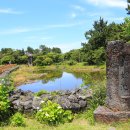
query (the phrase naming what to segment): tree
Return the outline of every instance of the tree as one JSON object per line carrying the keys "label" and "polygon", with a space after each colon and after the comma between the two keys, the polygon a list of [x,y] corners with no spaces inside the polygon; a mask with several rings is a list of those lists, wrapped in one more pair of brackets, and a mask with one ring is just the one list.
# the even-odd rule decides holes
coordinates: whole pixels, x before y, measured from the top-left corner
{"label": "tree", "polygon": [[128,6],[126,9],[127,10],[127,14],[129,14],[130,16],[130,0],[127,0]]}
{"label": "tree", "polygon": [[51,53],[51,48],[49,48],[44,45],[40,45],[40,47],[39,47],[41,51],[42,55],[43,53],[44,55],[49,53],[50,51]]}
{"label": "tree", "polygon": [[128,42],[130,42],[130,17],[126,17],[125,20],[124,24],[122,26],[122,31],[123,29],[122,34],[122,39]]}
{"label": "tree", "polygon": [[2,48],[1,51],[2,54],[11,55],[13,53],[13,49],[9,48]]}
{"label": "tree", "polygon": [[11,63],[9,62],[14,63],[14,59],[15,60],[13,56],[11,55],[7,55],[5,56],[1,59],[1,63],[4,64],[8,64]]}
{"label": "tree", "polygon": [[104,47],[105,48],[107,44],[106,42],[109,32],[108,34],[107,21],[105,21],[101,18],[100,17],[99,21],[95,21],[93,27],[94,28],[90,30],[85,33],[85,36],[88,41],[88,44],[90,44],[92,49],[97,49],[101,47]]}
{"label": "tree", "polygon": [[53,47],[52,50],[52,52],[57,53],[61,54],[59,53],[61,53],[61,49],[56,47]]}
{"label": "tree", "polygon": [[34,53],[34,49],[31,47],[27,47],[27,52],[33,54]]}

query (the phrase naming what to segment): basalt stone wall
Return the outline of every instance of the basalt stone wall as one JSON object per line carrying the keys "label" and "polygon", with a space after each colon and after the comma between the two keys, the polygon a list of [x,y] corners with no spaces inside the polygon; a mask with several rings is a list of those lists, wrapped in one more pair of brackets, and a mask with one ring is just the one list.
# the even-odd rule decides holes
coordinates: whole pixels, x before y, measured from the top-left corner
{"label": "basalt stone wall", "polygon": [[109,42],[107,48],[107,96],[106,103],[108,108],[110,108],[115,111],[130,111],[130,44],[128,44],[122,41],[111,41],[113,42]]}
{"label": "basalt stone wall", "polygon": [[12,109],[18,111],[20,111],[24,113],[30,113],[30,114],[34,111],[40,109],[40,105],[42,101],[46,101],[50,100],[57,103],[65,110],[73,110],[71,111],[76,112],[85,109],[87,105],[87,99],[93,98],[92,97],[92,90],[84,89],[75,89],[77,90],[69,91],[58,92],[58,94],[54,95],[49,93],[43,94],[42,95],[38,97],[34,96],[34,93],[33,93],[29,91],[25,92],[21,90],[16,90],[10,93],[9,99],[12,105]]}

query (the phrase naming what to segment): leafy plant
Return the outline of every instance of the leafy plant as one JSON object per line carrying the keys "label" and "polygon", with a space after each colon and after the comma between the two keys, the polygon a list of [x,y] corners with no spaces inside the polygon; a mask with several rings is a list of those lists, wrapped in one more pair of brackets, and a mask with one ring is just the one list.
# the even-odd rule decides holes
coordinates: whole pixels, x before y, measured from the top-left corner
{"label": "leafy plant", "polygon": [[41,104],[41,108],[36,114],[36,119],[42,123],[45,123],[51,125],[58,125],[58,124],[72,121],[73,117],[71,111],[67,110],[66,111],[62,109],[60,105],[56,103],[50,102],[52,101],[46,101],[48,102],[44,102]]}
{"label": "leafy plant", "polygon": [[101,82],[103,83],[99,84],[95,87],[94,86],[92,98],[88,100],[88,109],[86,113],[86,117],[91,124],[93,125],[95,123],[94,114],[93,113],[96,108],[101,105],[104,105],[105,104],[106,92],[105,84],[103,84],[105,82]]}
{"label": "leafy plant", "polygon": [[13,89],[14,89],[13,84],[9,77],[7,77],[3,79],[0,79],[0,124],[10,117],[12,113],[10,106],[9,95]]}
{"label": "leafy plant", "polygon": [[42,90],[40,91],[36,93],[35,92],[35,96],[40,96],[44,94],[48,94],[49,93],[45,90]]}
{"label": "leafy plant", "polygon": [[[9,113],[10,103],[8,99],[9,93],[9,91],[8,86],[7,88],[4,84],[0,84],[0,121],[3,121],[6,116],[7,118],[7,116]],[[4,79],[1,81],[4,82]]]}
{"label": "leafy plant", "polygon": [[18,112],[16,113],[10,118],[10,122],[12,126],[25,126],[25,120],[22,114]]}
{"label": "leafy plant", "polygon": [[71,60],[66,63],[71,66],[76,64],[77,63],[73,60]]}

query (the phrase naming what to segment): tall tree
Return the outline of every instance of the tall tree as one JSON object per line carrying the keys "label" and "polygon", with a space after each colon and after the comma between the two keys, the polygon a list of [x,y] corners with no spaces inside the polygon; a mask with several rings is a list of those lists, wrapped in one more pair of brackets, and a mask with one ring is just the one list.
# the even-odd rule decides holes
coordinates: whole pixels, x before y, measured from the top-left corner
{"label": "tall tree", "polygon": [[61,53],[61,49],[57,47],[53,47],[52,50],[52,52],[57,53]]}
{"label": "tall tree", "polygon": [[130,0],[127,0],[128,6],[126,9],[127,10],[127,14],[129,14],[130,16]]}
{"label": "tall tree", "polygon": [[28,46],[27,48],[27,52],[33,54],[34,53],[34,49],[32,47]]}
{"label": "tall tree", "polygon": [[94,28],[90,30],[85,33],[85,36],[87,40],[88,38],[88,43],[92,48],[93,49],[97,49],[101,47],[106,47],[106,40],[108,36],[108,34],[107,21],[105,21],[101,18],[100,17],[99,21],[95,21],[93,27]]}

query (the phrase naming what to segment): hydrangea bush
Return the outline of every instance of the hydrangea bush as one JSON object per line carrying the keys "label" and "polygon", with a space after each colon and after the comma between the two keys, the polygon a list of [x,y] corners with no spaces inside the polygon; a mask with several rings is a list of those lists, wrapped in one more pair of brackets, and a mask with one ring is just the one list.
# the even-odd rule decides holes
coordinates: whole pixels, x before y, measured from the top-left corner
{"label": "hydrangea bush", "polygon": [[45,102],[42,102],[41,105],[41,109],[37,111],[39,112],[36,113],[36,119],[42,123],[45,123],[51,125],[58,125],[58,124],[72,121],[73,117],[72,113],[70,112],[72,111],[67,110],[63,110],[59,104],[49,101]]}

